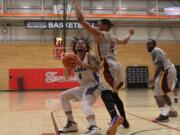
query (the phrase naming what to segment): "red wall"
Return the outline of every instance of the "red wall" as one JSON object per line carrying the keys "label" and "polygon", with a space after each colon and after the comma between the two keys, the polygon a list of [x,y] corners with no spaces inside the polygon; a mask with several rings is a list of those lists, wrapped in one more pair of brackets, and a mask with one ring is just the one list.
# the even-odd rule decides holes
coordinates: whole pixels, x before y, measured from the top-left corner
{"label": "red wall", "polygon": [[48,68],[50,69],[43,69],[39,68],[41,69],[9,69],[9,89],[12,90],[17,90],[19,89],[18,84],[18,78],[24,77],[23,83],[24,89],[26,90],[30,90],[49,89],[65,89],[74,87],[79,85],[77,81],[75,79],[73,71],[71,72],[71,76],[72,75],[70,80],[65,80],[64,75],[64,73],[65,69],[61,68],[54,69]]}

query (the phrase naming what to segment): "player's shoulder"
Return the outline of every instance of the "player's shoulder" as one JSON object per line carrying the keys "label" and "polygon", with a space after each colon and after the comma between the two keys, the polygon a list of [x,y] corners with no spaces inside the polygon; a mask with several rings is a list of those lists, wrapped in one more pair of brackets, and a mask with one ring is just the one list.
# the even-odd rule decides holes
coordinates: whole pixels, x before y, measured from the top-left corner
{"label": "player's shoulder", "polygon": [[91,53],[88,53],[88,58],[91,59],[96,59],[96,58],[95,54]]}
{"label": "player's shoulder", "polygon": [[154,53],[158,53],[163,51],[161,48],[157,47],[155,47],[152,52],[154,55]]}

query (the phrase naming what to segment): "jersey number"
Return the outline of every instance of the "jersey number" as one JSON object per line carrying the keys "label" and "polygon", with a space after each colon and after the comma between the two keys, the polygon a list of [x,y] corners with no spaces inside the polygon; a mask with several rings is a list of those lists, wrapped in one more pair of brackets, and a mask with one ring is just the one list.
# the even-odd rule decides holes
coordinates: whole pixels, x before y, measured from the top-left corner
{"label": "jersey number", "polygon": [[115,52],[115,47],[114,42],[111,41],[110,44],[110,52],[113,53]]}

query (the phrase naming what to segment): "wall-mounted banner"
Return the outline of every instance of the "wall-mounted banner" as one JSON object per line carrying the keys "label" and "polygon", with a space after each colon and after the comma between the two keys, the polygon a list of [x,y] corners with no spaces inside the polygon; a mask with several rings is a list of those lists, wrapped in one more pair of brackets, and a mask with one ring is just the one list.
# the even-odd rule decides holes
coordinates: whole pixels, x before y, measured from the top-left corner
{"label": "wall-mounted banner", "polygon": [[[64,5],[53,5],[53,8],[54,14],[63,14],[64,10],[62,9],[64,9]],[[68,3],[67,8],[68,9],[66,9],[68,14],[70,14],[72,10],[72,5],[69,5]]]}
{"label": "wall-mounted banner", "polygon": [[180,7],[166,7],[168,8],[164,8],[164,13],[167,15],[180,15]]}
{"label": "wall-mounted banner", "polygon": [[54,41],[54,50],[53,48],[54,59],[63,59],[63,58],[65,54],[64,50],[65,50],[63,43],[62,39],[63,40],[61,37],[56,37]]}
{"label": "wall-mounted banner", "polygon": [[75,72],[71,71],[71,77],[67,80],[66,80],[64,75],[65,73],[65,69],[63,68],[46,68],[48,69],[40,68],[36,68],[38,69],[32,68],[27,69],[25,68],[21,68],[19,69],[9,69],[9,90],[48,90],[53,89],[51,90],[58,89],[66,89],[74,87],[79,85],[79,84],[76,77],[75,78],[74,73]]}
{"label": "wall-mounted banner", "polygon": [[[26,28],[29,29],[60,29],[64,28],[64,24],[62,20],[58,21],[46,21],[48,20],[44,21],[31,21],[28,20],[24,22]],[[82,27],[79,22],[75,21],[67,21],[66,24],[66,28],[71,29],[78,29],[82,28]],[[89,25],[95,26],[97,23],[97,21],[87,21],[91,24]]]}

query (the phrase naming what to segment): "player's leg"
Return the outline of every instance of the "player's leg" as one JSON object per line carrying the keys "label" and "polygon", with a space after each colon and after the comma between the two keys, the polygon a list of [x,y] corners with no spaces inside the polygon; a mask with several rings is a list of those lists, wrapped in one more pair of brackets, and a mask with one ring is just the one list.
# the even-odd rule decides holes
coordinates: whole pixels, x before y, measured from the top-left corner
{"label": "player's leg", "polygon": [[[116,67],[115,69],[112,63],[114,63],[111,59],[109,60],[104,60],[104,69],[103,73],[105,80],[105,84],[107,84],[109,86],[107,90],[103,90],[101,93],[101,97],[110,115],[112,120],[108,130],[107,129],[107,134],[110,135],[114,135],[116,132],[118,126],[123,123],[124,118],[119,116],[118,115],[115,108],[116,103],[115,102],[113,95],[112,96],[112,91],[116,91],[115,79],[112,73],[115,73],[116,71]],[[113,90],[109,90],[110,87]]]}
{"label": "player's leg", "polygon": [[112,95],[112,91],[110,90],[103,90],[101,93],[101,97],[106,108],[111,118],[112,119],[118,115],[115,108],[115,103],[114,99]]}
{"label": "player's leg", "polygon": [[[83,91],[85,91],[83,95],[83,97],[81,102],[81,106],[84,113],[89,124],[89,127],[87,132],[83,133],[83,135],[96,135],[101,134],[101,131],[97,126],[95,118],[95,115],[93,111],[92,106],[95,102],[97,98],[99,95],[99,90],[95,89],[97,90],[93,90],[93,93],[89,94],[86,93],[86,90]],[[94,86],[90,87],[92,86],[87,86],[87,88],[86,89],[91,87],[92,89],[93,87],[96,88]]]}
{"label": "player's leg", "polygon": [[129,122],[127,121],[125,112],[124,105],[121,99],[118,94],[118,90],[123,84],[122,70],[120,66],[121,65],[114,61],[109,62],[111,63],[110,66],[111,64],[110,68],[111,67],[110,69],[111,73],[114,77],[115,82],[113,83],[115,83],[114,86],[115,90],[114,88],[114,92],[112,92],[112,95],[114,99],[115,103],[116,106],[121,116],[124,117],[124,120],[123,124],[124,128],[128,128],[129,126]]}
{"label": "player's leg", "polygon": [[155,81],[154,88],[154,97],[157,104],[160,110],[160,115],[154,120],[152,121],[157,122],[165,122],[169,120],[168,113],[168,108],[166,108],[166,102],[163,96],[164,94],[160,87],[161,74],[160,74]]}
{"label": "player's leg", "polygon": [[110,115],[112,120],[110,125],[107,131],[107,135],[115,135],[116,132],[119,125],[123,123],[124,119],[123,117],[119,116],[118,115],[115,108],[115,102],[113,97],[112,92],[111,90],[103,90],[101,93],[101,97],[106,107],[106,108],[108,111]]}
{"label": "player's leg", "polygon": [[[164,79],[165,77],[164,82],[165,84],[162,86],[167,86],[171,93],[172,92],[175,90],[176,78],[176,70],[173,68],[171,68],[167,70],[167,74],[164,75]],[[176,110],[174,108],[170,98],[168,94],[165,94],[164,96],[167,106],[168,104],[169,110],[169,116],[172,117],[177,117],[177,115],[178,115]],[[163,89],[166,89],[166,87],[163,87]]]}
{"label": "player's leg", "polygon": [[114,83],[114,79],[110,73],[109,66],[108,62],[106,61],[103,62],[102,74],[103,76],[98,88],[101,90],[101,99],[102,99],[105,106],[111,118],[111,120],[118,115],[117,114],[115,107],[115,102],[112,95],[112,90],[113,90],[112,88]]}
{"label": "player's leg", "polygon": [[62,133],[73,132],[77,132],[78,130],[78,128],[73,116],[72,109],[70,101],[74,100],[78,100],[80,99],[76,96],[79,95],[77,94],[82,95],[80,91],[79,87],[75,87],[75,88],[70,89],[61,93],[60,98],[62,106],[63,109],[67,118],[67,123],[63,129],[59,131]]}
{"label": "player's leg", "polygon": [[129,128],[129,122],[127,121],[125,112],[124,105],[117,92],[113,92],[113,96],[116,104],[116,108],[117,107],[119,112],[122,117],[124,117],[123,127],[125,128]]}
{"label": "player's leg", "polygon": [[168,81],[168,86],[171,90],[173,94],[175,104],[176,103],[178,102],[177,90],[176,90],[177,76],[177,72],[175,67],[173,66],[168,72],[168,77],[167,75]]}
{"label": "player's leg", "polygon": [[159,95],[155,96],[154,95],[157,104],[160,110],[160,115],[154,120],[152,121],[157,122],[165,122],[169,120],[168,114],[168,110],[165,106],[166,103],[163,96]]}

